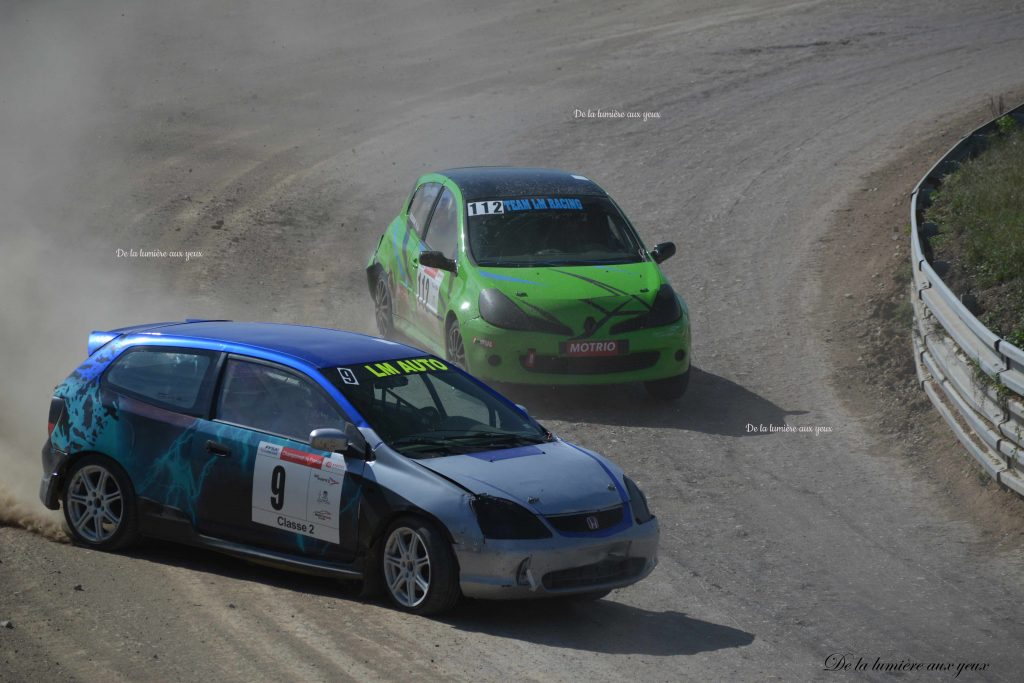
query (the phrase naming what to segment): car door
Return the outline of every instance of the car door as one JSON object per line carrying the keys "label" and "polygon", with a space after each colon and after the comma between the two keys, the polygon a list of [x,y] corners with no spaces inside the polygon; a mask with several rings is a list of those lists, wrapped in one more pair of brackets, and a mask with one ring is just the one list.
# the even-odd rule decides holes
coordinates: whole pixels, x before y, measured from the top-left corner
{"label": "car door", "polygon": [[[443,270],[424,266],[417,261],[416,298],[417,307],[416,324],[434,339],[443,339],[443,318],[447,308],[453,274]],[[460,205],[450,188],[444,188],[439,197],[432,212],[423,234],[424,249],[441,252],[450,259],[455,259],[458,246]]]}
{"label": "car door", "polygon": [[161,531],[148,527],[156,517],[170,522],[179,521],[187,529],[188,520],[194,518],[197,493],[206,458],[195,459],[193,451],[196,428],[208,414],[217,374],[223,354],[217,352],[187,348],[144,345],[128,349],[112,362],[101,379],[101,408],[91,408],[91,415],[84,420],[87,426],[113,425],[110,438],[112,442],[104,450],[114,455],[129,474],[144,513],[142,523],[145,531]]}
{"label": "car door", "polygon": [[211,420],[205,422],[194,446],[211,456],[200,495],[198,528],[201,533],[279,551],[347,562],[354,557],[357,538],[356,513],[364,461],[313,449],[307,440],[311,430],[328,427],[343,429],[347,418],[335,402],[313,379],[286,366],[232,354],[225,362]]}
{"label": "car door", "polygon": [[396,257],[397,261],[394,276],[395,291],[394,306],[395,316],[415,325],[417,283],[419,255],[423,248],[422,238],[434,207],[443,186],[435,182],[427,182],[418,187],[410,201],[407,212],[404,234],[400,236]]}

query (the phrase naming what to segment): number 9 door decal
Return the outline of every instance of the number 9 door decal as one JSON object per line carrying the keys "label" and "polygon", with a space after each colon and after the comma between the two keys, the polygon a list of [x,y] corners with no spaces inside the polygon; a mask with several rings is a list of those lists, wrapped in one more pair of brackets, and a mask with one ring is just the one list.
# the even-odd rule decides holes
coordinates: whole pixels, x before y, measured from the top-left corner
{"label": "number 9 door decal", "polygon": [[278,465],[274,467],[272,471],[270,487],[272,495],[270,501],[272,508],[276,511],[280,511],[284,503],[286,472],[283,466]]}
{"label": "number 9 door decal", "polygon": [[345,470],[344,458],[340,455],[325,456],[267,442],[261,441],[257,450],[253,473],[252,506],[252,522],[334,543],[339,543],[338,517],[341,507],[341,493]]}

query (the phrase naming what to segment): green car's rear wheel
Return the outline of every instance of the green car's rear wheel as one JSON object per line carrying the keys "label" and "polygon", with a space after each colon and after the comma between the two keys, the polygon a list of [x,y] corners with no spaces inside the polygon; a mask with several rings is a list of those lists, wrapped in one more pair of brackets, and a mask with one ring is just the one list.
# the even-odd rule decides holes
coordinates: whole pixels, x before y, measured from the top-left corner
{"label": "green car's rear wheel", "polygon": [[390,337],[394,330],[393,307],[393,300],[387,277],[382,271],[377,278],[374,290],[374,296],[375,318],[379,334],[384,337]]}

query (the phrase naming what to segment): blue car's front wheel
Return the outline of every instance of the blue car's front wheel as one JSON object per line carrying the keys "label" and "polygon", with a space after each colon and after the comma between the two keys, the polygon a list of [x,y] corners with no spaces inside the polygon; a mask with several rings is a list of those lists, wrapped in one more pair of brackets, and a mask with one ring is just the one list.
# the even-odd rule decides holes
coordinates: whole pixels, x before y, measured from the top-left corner
{"label": "blue car's front wheel", "polygon": [[460,598],[457,567],[451,548],[440,531],[427,521],[412,517],[404,517],[393,523],[387,532],[381,557],[383,579],[389,596],[393,603],[403,610],[423,615],[434,614],[450,609]]}

